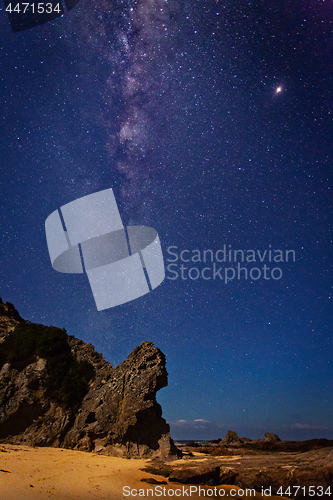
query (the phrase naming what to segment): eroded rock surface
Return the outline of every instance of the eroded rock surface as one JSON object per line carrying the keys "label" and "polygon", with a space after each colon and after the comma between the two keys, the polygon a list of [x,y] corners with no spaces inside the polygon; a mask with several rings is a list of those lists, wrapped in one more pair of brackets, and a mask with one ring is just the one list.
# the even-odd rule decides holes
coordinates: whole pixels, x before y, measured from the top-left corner
{"label": "eroded rock surface", "polygon": [[65,330],[30,323],[23,320],[11,303],[4,304],[0,298],[0,440],[10,443],[31,445],[64,447],[126,457],[160,457],[165,459],[180,454],[170,437],[169,426],[162,417],[161,407],[156,401],[156,392],[167,385],[167,374],[164,354],[150,342],[144,342],[131,353],[126,360],[115,368],[96,352],[93,346],[68,335]]}
{"label": "eroded rock surface", "polygon": [[[220,457],[213,457],[199,453],[183,462],[177,461],[172,463],[166,468],[160,463],[143,468],[148,473],[160,475],[165,468],[165,477],[174,482],[207,485],[211,486],[234,485],[244,489],[253,489],[261,493],[262,488],[271,489],[268,497],[272,494],[281,495],[289,487],[292,492],[299,491],[297,497],[303,499],[320,498],[326,500],[332,499],[333,485],[333,447],[326,447],[321,449],[312,450],[307,452],[278,452],[261,454],[235,455]],[[183,450],[185,454],[188,447],[184,445]],[[314,495],[312,491],[316,491],[319,495]]]}
{"label": "eroded rock surface", "polygon": [[12,304],[8,302],[4,304],[0,297],[0,343],[3,342],[10,332],[13,331],[18,324],[24,320],[21,317],[18,312]]}

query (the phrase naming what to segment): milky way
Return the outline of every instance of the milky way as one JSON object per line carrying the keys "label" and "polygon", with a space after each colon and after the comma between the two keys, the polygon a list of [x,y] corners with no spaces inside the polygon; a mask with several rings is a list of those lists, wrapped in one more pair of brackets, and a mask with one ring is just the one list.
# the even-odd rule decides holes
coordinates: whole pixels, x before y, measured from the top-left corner
{"label": "milky way", "polygon": [[[108,153],[110,168],[116,170],[122,176],[121,198],[129,212],[129,217],[139,213],[143,203],[149,204],[157,193],[158,173],[164,167],[158,156],[158,150],[163,134],[163,124],[171,98],[169,91],[169,82],[173,72],[172,64],[177,54],[177,44],[176,23],[178,15],[176,2],[142,0],[131,2],[105,1],[95,3],[94,12],[87,10],[81,21],[80,39],[82,46],[86,44],[105,69],[105,73],[100,92],[103,102],[99,122],[104,134],[105,146]],[[144,218],[149,211],[146,205]]]}
{"label": "milky way", "polygon": [[[332,51],[332,2],[312,0],[306,3],[290,0],[257,2],[228,0],[141,0],[135,1],[83,0],[62,19],[13,35],[5,12],[0,13],[2,97],[0,105],[2,171],[1,253],[1,297],[15,304],[24,319],[66,328],[68,333],[91,343],[113,364],[121,362],[141,341],[152,340],[166,355],[170,386],[158,396],[175,439],[202,439],[222,437],[229,428],[249,437],[262,438],[264,432],[276,432],[282,439],[332,437],[332,269],[330,255],[331,236],[332,96],[333,82]],[[186,266],[185,278],[169,279],[170,271],[161,286],[137,300],[103,311],[97,311],[87,282],[82,277],[54,272],[50,264],[45,238],[44,221],[51,212],[73,200],[107,188],[113,188],[124,225],[148,225],[158,230],[166,265],[172,264],[169,246],[185,257],[174,264]],[[285,262],[281,279],[258,279],[249,272],[226,283],[208,270],[199,278],[188,268],[206,265],[185,260],[192,252],[210,249],[215,253],[225,246],[236,249],[294,249],[296,262]]]}

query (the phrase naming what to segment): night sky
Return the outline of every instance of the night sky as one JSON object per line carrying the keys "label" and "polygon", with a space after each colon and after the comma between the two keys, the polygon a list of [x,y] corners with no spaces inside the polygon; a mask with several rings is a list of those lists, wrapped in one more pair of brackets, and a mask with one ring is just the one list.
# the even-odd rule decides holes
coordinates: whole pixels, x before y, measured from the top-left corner
{"label": "night sky", "polygon": [[[208,439],[222,437],[229,428],[249,438],[263,438],[265,432],[274,432],[284,439],[306,439],[324,437],[333,439],[332,230],[331,192],[333,127],[333,3],[329,0],[96,0],[83,0],[70,12],[50,23],[13,34],[3,4],[0,12],[1,228],[1,298],[14,304],[24,319],[67,329],[68,333],[94,345],[116,367],[141,341],[150,340],[166,354],[169,385],[156,395],[174,439]],[[62,274],[52,270],[45,237],[44,220],[57,208],[75,199],[108,188],[113,188],[124,225],[149,225],[159,232],[167,274],[161,285],[147,295],[123,305],[97,312],[86,275]],[[221,263],[224,249],[232,258]],[[238,277],[237,262],[243,269]]]}

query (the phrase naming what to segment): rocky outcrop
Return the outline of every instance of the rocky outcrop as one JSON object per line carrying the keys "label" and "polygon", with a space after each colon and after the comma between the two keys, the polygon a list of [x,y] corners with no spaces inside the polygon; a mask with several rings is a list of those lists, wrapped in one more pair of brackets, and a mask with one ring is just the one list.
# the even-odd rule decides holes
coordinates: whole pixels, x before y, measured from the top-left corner
{"label": "rocky outcrop", "polygon": [[[249,438],[243,437],[239,437],[235,431],[228,430],[226,435],[223,440],[219,440],[218,444],[227,446],[230,445],[235,446],[239,446],[245,443],[251,443],[253,440]],[[280,442],[281,440],[277,435],[273,433],[267,432],[263,441],[267,444],[267,442],[272,443]]]}
{"label": "rocky outcrop", "polygon": [[[158,475],[162,474],[171,481],[182,483],[199,484],[212,486],[227,485],[234,485],[243,489],[254,489],[260,492],[264,489],[268,489],[266,496],[281,495],[281,491],[286,492],[289,487],[291,492],[295,492],[295,488],[301,486],[298,490],[297,498],[308,499],[320,497],[326,500],[330,499],[332,495],[333,479],[333,447],[328,447],[307,452],[286,454],[277,452],[260,454],[255,455],[251,454],[234,457],[211,457],[207,455],[203,463],[202,457],[194,457],[181,463],[175,463],[170,467],[165,467],[160,463],[150,465],[141,470]],[[314,495],[315,489],[318,495]]]}
{"label": "rocky outcrop", "polygon": [[222,439],[221,444],[226,445],[239,445],[240,443],[240,439],[235,431],[228,430],[226,436]]}
{"label": "rocky outcrop", "polygon": [[156,401],[156,392],[167,385],[167,374],[164,354],[150,342],[144,342],[131,353],[126,360],[115,368],[96,352],[93,346],[68,335],[65,330],[30,323],[23,320],[12,304],[5,304],[0,300],[0,440],[10,443],[22,443],[30,445],[64,447],[124,457],[156,457],[165,458],[180,454],[170,437],[168,425],[162,417],[161,407]]}
{"label": "rocky outcrop", "polygon": [[0,297],[0,343],[2,343],[11,331],[13,331],[18,324],[24,320],[21,317],[18,312],[12,304],[8,302],[4,304]]}
{"label": "rocky outcrop", "polygon": [[180,469],[176,469],[170,474],[169,479],[170,482],[176,482],[184,484],[202,484],[214,486],[220,484],[220,467],[213,465],[201,464],[197,466],[192,468],[189,467]]}
{"label": "rocky outcrop", "polygon": [[265,436],[264,441],[267,442],[280,442],[281,440],[276,434],[267,432],[269,433],[265,433]]}
{"label": "rocky outcrop", "polygon": [[265,452],[273,453],[277,452],[282,453],[303,453],[308,451],[331,447],[333,447],[333,440],[329,440],[324,438],[301,441],[282,441],[275,433],[265,433],[265,438],[257,440],[237,436],[236,432],[232,431],[228,431],[224,439],[220,439],[201,443],[189,442],[185,445],[179,445],[187,453],[191,453],[196,452],[203,453],[214,456],[232,456],[239,455],[243,456],[247,454],[261,454]]}

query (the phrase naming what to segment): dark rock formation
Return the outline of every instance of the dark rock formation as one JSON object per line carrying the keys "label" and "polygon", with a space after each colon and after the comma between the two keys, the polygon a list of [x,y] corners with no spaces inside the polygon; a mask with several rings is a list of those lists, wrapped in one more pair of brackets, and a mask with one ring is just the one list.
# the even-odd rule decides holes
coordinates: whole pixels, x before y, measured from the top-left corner
{"label": "dark rock formation", "polygon": [[187,468],[177,469],[172,472],[169,477],[169,482],[177,482],[185,484],[203,484],[213,486],[220,484],[220,467],[215,465],[209,465],[205,464],[192,468]]}
{"label": "dark rock formation", "polygon": [[323,494],[318,496],[322,498],[328,499],[332,493],[333,481],[333,448],[325,448],[321,450],[315,450],[308,452],[290,454],[289,456],[279,453],[251,457],[244,464],[240,463],[236,469],[235,485],[244,488],[253,488],[259,491],[262,487],[267,488],[271,488],[271,493],[276,494],[282,485],[283,492],[290,486],[294,492],[293,487],[300,486],[305,489],[299,492],[298,496],[302,498],[308,498],[312,497],[309,487],[315,488],[322,487],[326,491],[330,488],[330,495]]}
{"label": "dark rock formation", "polygon": [[[303,499],[320,498],[329,500],[332,496],[333,480],[333,446],[320,449],[312,450],[308,452],[293,453],[287,454],[278,452],[261,454],[238,456],[236,461],[233,457],[213,457],[207,456],[204,463],[195,458],[186,462],[166,467],[160,463],[141,469],[152,474],[161,475],[162,471],[165,477],[169,477],[169,481],[194,484],[204,484],[208,486],[227,485],[234,485],[244,489],[254,489],[261,493],[262,488],[271,490],[266,496],[281,494],[280,487],[285,492],[289,486],[293,495],[294,487],[301,486],[296,497]],[[317,487],[317,496],[310,491]],[[219,478],[216,474],[219,469]],[[287,492],[284,497],[288,496]]]}
{"label": "dark rock formation", "polygon": [[154,478],[143,478],[139,481],[152,485],[166,485],[168,484],[167,481],[159,481]]}
{"label": "dark rock formation", "polygon": [[234,471],[234,470],[226,468],[225,468],[222,469],[221,467],[220,472],[219,484],[224,485],[234,485],[237,476],[237,472]]}
{"label": "dark rock formation", "polygon": [[265,433],[265,436],[264,441],[269,442],[280,442],[281,440],[276,434],[272,433]]}
{"label": "dark rock formation", "polygon": [[241,443],[243,444],[244,443],[251,443],[253,440],[250,438],[245,437],[241,437],[239,438]]}
{"label": "dark rock formation", "polygon": [[0,300],[0,440],[8,443],[62,447],[128,457],[167,457],[180,454],[170,437],[169,426],[162,417],[161,407],[156,401],[156,392],[167,385],[167,374],[164,354],[150,342],[144,342],[131,353],[126,360],[115,368],[103,359],[102,355],[96,352],[93,346],[68,335],[65,330],[30,323],[23,320],[12,305]]}
{"label": "dark rock formation", "polygon": [[18,312],[12,304],[8,302],[5,305],[0,297],[0,343],[3,342],[10,332],[13,331],[18,324],[23,321]]}
{"label": "dark rock formation", "polygon": [[221,440],[221,444],[226,445],[230,445],[230,444],[234,445],[238,445],[240,444],[240,440],[236,432],[234,431],[228,430],[226,435],[222,441]]}
{"label": "dark rock formation", "polygon": [[186,445],[193,448],[195,447],[199,447],[202,446],[198,443],[192,440],[190,440]]}
{"label": "dark rock formation", "polygon": [[153,474],[156,474],[168,478],[173,471],[173,468],[168,464],[166,464],[157,459],[158,460],[155,459],[151,461],[151,465],[146,466],[140,470]]}
{"label": "dark rock formation", "polygon": [[239,437],[235,431],[228,431],[224,439],[220,439],[201,443],[189,442],[184,445],[178,445],[182,449],[183,447],[187,454],[194,452],[204,453],[208,455],[217,456],[233,456],[238,455],[242,456],[266,453],[301,453],[324,448],[333,447],[333,440],[329,440],[324,438],[301,441],[282,441],[275,433],[265,433],[265,439],[252,440],[251,438]]}
{"label": "dark rock formation", "polygon": [[244,451],[246,450],[250,450],[261,453],[262,452],[270,452],[299,453],[333,446],[333,440],[329,440],[322,438],[324,439],[316,439],[301,441],[294,441],[268,440],[264,439],[260,440],[254,440],[248,443],[243,443],[241,447]]}

